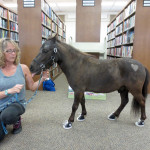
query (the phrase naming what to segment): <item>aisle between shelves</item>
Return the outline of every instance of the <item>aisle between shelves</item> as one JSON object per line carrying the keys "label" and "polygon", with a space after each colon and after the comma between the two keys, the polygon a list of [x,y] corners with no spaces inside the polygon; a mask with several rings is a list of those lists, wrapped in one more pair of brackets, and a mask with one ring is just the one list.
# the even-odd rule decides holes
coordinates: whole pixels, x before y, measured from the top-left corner
{"label": "aisle between shelves", "polygon": [[[94,100],[92,99],[97,100],[106,100],[106,94],[104,93],[98,93],[88,92],[84,92],[85,99],[89,99]],[[74,96],[74,92],[70,86],[68,86],[68,98],[72,98],[73,100]]]}

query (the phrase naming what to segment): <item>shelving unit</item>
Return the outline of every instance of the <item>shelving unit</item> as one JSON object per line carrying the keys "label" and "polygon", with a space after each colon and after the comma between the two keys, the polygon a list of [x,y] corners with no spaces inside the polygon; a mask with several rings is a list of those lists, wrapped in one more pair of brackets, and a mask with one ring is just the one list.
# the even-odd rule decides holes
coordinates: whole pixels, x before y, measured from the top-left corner
{"label": "shelving unit", "polygon": [[[18,5],[19,31],[20,43],[19,45],[22,51],[22,57],[21,62],[26,64],[30,67],[30,64],[33,59],[38,53],[42,44],[49,37],[47,36],[52,36],[54,33],[57,34],[59,39],[64,42],[66,41],[66,27],[62,20],[59,17],[52,9],[45,0],[41,0],[35,1],[35,6],[33,7],[23,7],[23,0],[19,0],[18,2],[17,0]],[[50,68],[50,76],[53,81],[61,72],[61,71],[58,65],[56,64]],[[39,79],[39,76],[34,78],[35,80]]]}
{"label": "shelving unit", "polygon": [[[150,73],[150,65],[149,61],[150,57],[150,27],[149,29],[150,23],[150,17],[148,17],[148,15],[150,11],[150,7],[144,7],[143,5],[143,1],[137,0],[131,0],[119,14],[112,20],[108,26],[108,31],[107,36],[108,34],[107,45],[107,55],[108,59],[111,59],[121,57],[129,57],[137,60],[141,62],[149,71]],[[150,93],[150,84],[148,92]],[[118,45],[115,43],[119,43]],[[116,38],[119,37],[118,39]]]}
{"label": "shelving unit", "polygon": [[2,5],[1,3],[0,6],[0,38],[10,38],[14,40],[15,42],[19,43],[18,28],[18,15],[16,13]]}
{"label": "shelving unit", "polygon": [[107,42],[107,54],[108,58],[126,57],[128,57],[132,58],[133,47],[134,33],[135,22],[136,6],[136,0],[131,0],[126,6],[111,22],[108,26],[107,31],[107,37],[108,35]]}
{"label": "shelving unit", "polygon": [[54,34],[52,33],[57,33],[59,40],[63,41],[64,43],[66,40],[66,27],[62,20],[59,17],[52,9],[45,0],[41,0],[41,9],[42,13],[41,11],[42,19],[42,43],[46,40],[48,36]]}
{"label": "shelving unit", "polygon": [[[41,9],[42,13],[41,11],[42,19],[42,45],[49,35],[51,35],[52,36],[55,32],[57,35],[59,40],[63,41],[64,43],[66,40],[66,27],[62,20],[59,17],[52,9],[45,0],[41,0]],[[54,64],[50,69],[50,76],[52,79],[53,81],[61,72],[61,70],[57,64]]]}

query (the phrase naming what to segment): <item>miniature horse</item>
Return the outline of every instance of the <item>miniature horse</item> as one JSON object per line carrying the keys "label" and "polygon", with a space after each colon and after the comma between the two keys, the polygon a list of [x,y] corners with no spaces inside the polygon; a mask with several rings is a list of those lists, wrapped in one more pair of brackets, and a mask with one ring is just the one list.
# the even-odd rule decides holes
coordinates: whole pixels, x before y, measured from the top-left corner
{"label": "miniature horse", "polygon": [[85,119],[84,117],[87,113],[85,105],[84,91],[89,91],[97,93],[107,93],[112,92],[117,90],[120,94],[121,98],[121,103],[119,107],[115,112],[108,116],[108,119],[115,120],[120,114],[123,109],[129,101],[128,96],[129,91],[133,96],[133,102],[132,109],[137,113],[141,108],[141,116],[139,120],[135,124],[140,127],[144,126],[144,121],[146,118],[145,107],[145,103],[147,94],[147,90],[149,81],[149,75],[148,71],[142,64],[135,60],[127,58],[123,58],[110,60],[99,60],[91,56],[81,52],[69,45],[58,40],[56,36],[52,37],[53,38],[48,38],[42,46],[38,55],[34,59],[31,64],[30,69],[31,73],[38,74],[44,69],[47,69],[55,63],[57,63],[65,74],[69,84],[74,91],[75,95],[74,102],[72,107],[72,111],[71,115],[68,120],[63,126],[66,130],[67,129],[71,128],[74,121],[75,113],[78,108],[80,102],[82,108],[82,112],[77,121],[81,121]]}

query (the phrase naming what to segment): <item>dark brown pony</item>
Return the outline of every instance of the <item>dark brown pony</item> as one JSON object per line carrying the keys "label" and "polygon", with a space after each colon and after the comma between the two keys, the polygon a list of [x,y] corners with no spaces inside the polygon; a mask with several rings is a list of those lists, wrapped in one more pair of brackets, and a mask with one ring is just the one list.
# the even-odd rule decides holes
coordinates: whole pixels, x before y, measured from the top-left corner
{"label": "dark brown pony", "polygon": [[82,109],[82,114],[78,117],[78,121],[84,120],[87,113],[85,106],[85,102],[84,93],[86,91],[91,91],[97,93],[107,93],[112,92],[117,90],[120,94],[121,98],[121,103],[118,109],[110,115],[108,117],[109,120],[115,120],[120,114],[123,109],[129,101],[128,96],[129,91],[133,96],[133,104],[131,109],[138,113],[141,109],[141,116],[139,121],[134,124],[141,127],[144,126],[144,121],[146,118],[145,107],[145,103],[147,94],[147,90],[149,81],[149,75],[148,71],[142,64],[137,61],[132,59],[124,58],[109,60],[99,60],[86,54],[81,52],[69,45],[60,41],[54,35],[54,37],[47,39],[40,49],[39,53],[34,59],[31,64],[30,68],[31,72],[39,75],[42,69],[47,69],[55,63],[57,62],[60,67],[66,76],[69,84],[72,88],[74,90],[75,96],[71,115],[68,120],[63,126],[66,130],[72,127],[72,122],[74,122],[75,113],[78,108],[80,102]]}

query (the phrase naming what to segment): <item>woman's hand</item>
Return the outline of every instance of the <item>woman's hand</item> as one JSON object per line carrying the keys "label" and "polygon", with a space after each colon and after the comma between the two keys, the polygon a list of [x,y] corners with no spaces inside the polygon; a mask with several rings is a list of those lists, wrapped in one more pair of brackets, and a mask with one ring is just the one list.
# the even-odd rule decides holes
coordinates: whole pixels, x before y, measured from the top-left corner
{"label": "woman's hand", "polygon": [[43,79],[43,81],[48,78],[49,78],[49,70],[45,70],[47,71],[43,71],[42,81]]}
{"label": "woman's hand", "polygon": [[20,93],[20,92],[24,85],[22,84],[16,84],[13,88],[9,89],[8,90],[8,94]]}

